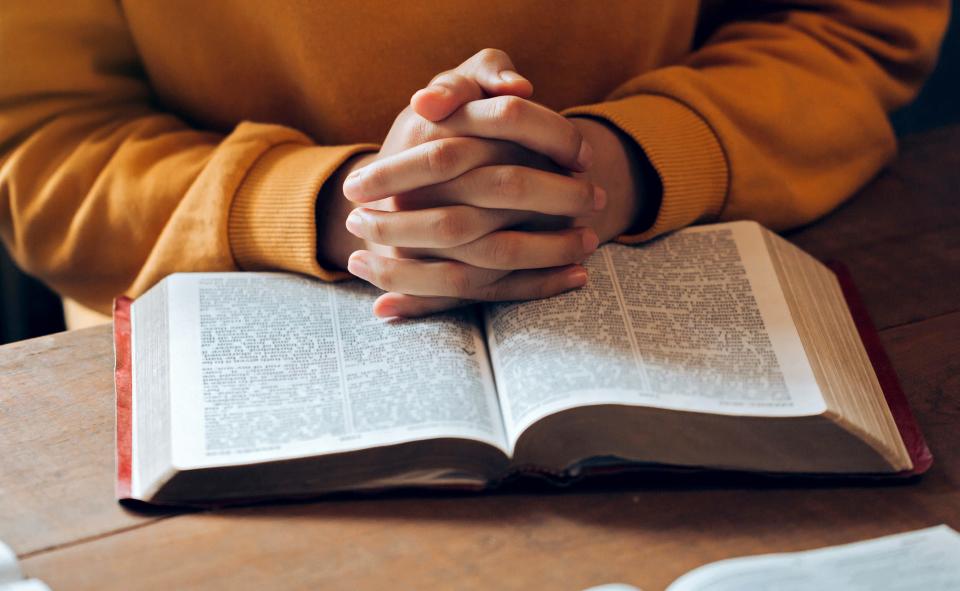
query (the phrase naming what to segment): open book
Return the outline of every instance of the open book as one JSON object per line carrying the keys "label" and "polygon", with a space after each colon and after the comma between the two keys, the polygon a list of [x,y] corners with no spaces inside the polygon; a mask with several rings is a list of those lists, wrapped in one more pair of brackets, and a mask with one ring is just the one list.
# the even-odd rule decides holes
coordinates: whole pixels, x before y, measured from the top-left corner
{"label": "open book", "polygon": [[154,502],[204,503],[401,486],[485,486],[522,471],[568,478],[596,471],[659,465],[790,473],[906,475],[925,471],[931,460],[893,378],[886,398],[835,275],[819,262],[755,223],[737,222],[686,229],[641,247],[606,245],[585,263],[591,277],[587,287],[545,300],[478,306],[419,320],[379,320],[370,313],[377,290],[359,283],[326,284],[294,275],[263,273],[176,274],[166,278],[133,303],[119,299],[115,310],[118,410],[118,495]]}

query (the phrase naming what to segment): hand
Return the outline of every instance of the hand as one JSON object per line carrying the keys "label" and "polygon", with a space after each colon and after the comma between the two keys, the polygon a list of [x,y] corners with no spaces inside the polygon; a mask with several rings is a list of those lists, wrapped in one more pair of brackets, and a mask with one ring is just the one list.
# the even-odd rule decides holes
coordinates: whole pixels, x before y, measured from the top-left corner
{"label": "hand", "polygon": [[[589,154],[571,122],[544,107],[511,96],[470,102],[438,125],[416,118],[414,130],[395,126],[384,143],[384,153],[417,144],[399,154],[383,157],[347,177],[343,193],[354,201],[375,206],[355,210],[346,221],[349,230],[367,242],[367,249],[354,253],[349,262],[350,271],[382,288],[407,295],[440,297],[405,297],[399,293],[384,295],[373,308],[378,315],[418,315],[459,305],[468,300],[528,299],[550,295],[584,284],[585,272],[577,264],[597,248],[598,238],[589,228],[568,229],[570,218],[590,216],[605,205],[605,191],[556,171],[560,169],[535,152],[547,153],[556,161],[583,171]],[[451,84],[455,96],[468,96],[472,90],[462,80]],[[516,231],[551,226],[555,232]],[[477,139],[470,135],[483,135],[512,141]],[[394,195],[385,208],[381,200]],[[441,262],[414,259],[447,259]]]}
{"label": "hand", "polygon": [[[444,140],[449,162],[438,168],[427,144],[370,164],[361,180],[345,184],[345,195],[362,202],[375,201],[387,195],[396,195],[394,211],[358,207],[345,221],[351,232],[367,241],[367,249],[353,253],[348,267],[352,273],[392,293],[379,298],[373,311],[382,316],[419,315],[460,305],[469,300],[510,300],[543,297],[584,285],[586,274],[577,264],[596,249],[599,239],[591,228],[567,228],[571,217],[587,218],[605,205],[605,193],[582,180],[522,165],[541,158],[509,142],[468,138]],[[531,232],[513,229],[549,226],[551,219],[556,230]],[[515,163],[507,166],[495,165],[504,161]]]}
{"label": "hand", "polygon": [[[322,264],[336,268],[346,268],[349,254],[366,246],[365,242],[349,233],[344,226],[344,221],[356,205],[345,198],[342,193],[343,182],[350,173],[381,157],[396,153],[416,144],[416,137],[421,135],[417,128],[424,121],[440,121],[469,101],[501,95],[531,96],[533,89],[531,83],[515,72],[513,64],[504,52],[487,48],[476,54],[455,69],[438,74],[428,86],[413,95],[410,106],[403,110],[394,122],[379,154],[358,155],[345,162],[323,186],[317,199],[318,258]],[[385,200],[375,205],[382,209],[396,209],[393,200]]]}
{"label": "hand", "polygon": [[[604,200],[602,191],[595,197],[593,188],[566,176],[542,172],[530,181],[539,188],[542,213],[515,209],[507,211],[456,204],[442,208],[445,194],[465,191],[476,198],[479,205],[490,196],[485,188],[494,182],[507,192],[527,171],[518,168],[498,174],[492,168],[472,177],[449,169],[448,185],[414,194],[395,184],[377,188],[369,183],[367,195],[359,200],[373,207],[353,214],[349,226],[355,230],[369,220],[373,233],[356,232],[367,247],[352,259],[349,269],[383,288],[409,291],[435,284],[431,294],[457,294],[475,299],[523,299],[550,295],[585,283],[583,268],[542,271],[538,269],[581,261],[596,248],[597,240],[591,230],[567,231],[568,215],[592,212],[596,199]],[[411,113],[414,107],[432,110],[432,117],[443,117],[451,106],[449,99],[477,100],[489,93],[504,91],[500,72],[514,67],[502,52],[485,51],[464,63],[457,71],[441,74],[425,89],[414,95],[411,106],[397,119],[377,156],[357,159],[352,166],[389,160],[391,154],[425,142],[435,142],[424,150],[428,165],[436,163],[434,155],[455,152],[473,157],[474,162],[460,171],[502,161],[557,170],[547,159],[506,141],[481,140],[464,136],[481,133],[513,139],[552,155],[555,160],[579,169],[584,169],[583,145],[574,127],[564,118],[547,109],[526,101],[518,107],[533,114],[522,118],[520,129],[495,128],[500,111],[509,114],[517,107],[511,106],[504,110],[496,104],[478,105],[485,108],[458,112],[439,125]],[[400,310],[405,315],[426,313],[463,303],[457,298],[418,300],[416,310]],[[405,230],[424,224],[447,226],[432,234],[436,241],[409,242]],[[535,124],[538,117],[552,123],[548,134],[524,134],[523,125]],[[485,239],[493,230],[519,226],[529,229],[555,228],[555,233],[502,232]],[[533,87],[514,72],[506,76],[518,92],[529,94]],[[399,232],[371,217],[386,215],[389,210],[400,225]],[[363,255],[374,257],[375,272],[388,265],[391,269],[372,277]],[[449,273],[442,286],[429,278],[439,268]],[[424,256],[449,259],[441,265],[411,259]],[[558,193],[582,204],[558,203],[549,194]],[[379,302],[374,311],[382,315],[394,315],[395,311]],[[517,248],[516,241],[530,235],[533,239],[528,248]],[[510,270],[537,269],[528,279]],[[448,231],[460,225],[471,237]],[[414,182],[410,188],[437,183],[433,180]],[[515,253],[529,253],[534,256],[519,261]],[[385,236],[375,234],[380,227],[390,228]],[[391,284],[392,277],[400,276],[402,285]],[[345,193],[358,183],[347,180]],[[409,181],[410,177],[397,177],[390,180]]]}
{"label": "hand", "polygon": [[[358,254],[350,269],[384,288],[408,292],[387,294],[379,299],[374,310],[380,315],[418,315],[462,304],[464,299],[522,299],[545,296],[584,284],[586,272],[578,266],[541,270],[545,265],[557,265],[566,260],[581,260],[595,247],[597,239],[587,230],[540,235],[503,229],[519,224],[527,230],[538,225],[533,212],[557,226],[557,215],[576,216],[602,232],[605,240],[626,228],[632,219],[631,200],[618,199],[615,216],[585,214],[583,180],[595,178],[581,173],[579,189],[574,189],[568,177],[520,167],[500,166],[509,172],[494,176],[482,165],[501,162],[558,170],[539,156],[502,141],[487,146],[472,164],[457,169],[458,155],[475,152],[466,142],[483,140],[461,137],[441,143],[440,154],[453,154],[446,178],[422,177],[432,161],[437,163],[435,147],[386,162],[390,165],[409,164],[410,176],[390,174],[388,166],[373,175],[395,182],[378,188],[369,182],[361,201],[375,200],[396,191],[399,197],[371,203],[376,209],[360,211],[350,224],[372,252]],[[503,137],[550,153],[555,160],[577,170],[585,168],[569,148],[563,150],[564,138],[544,141],[567,120],[533,103],[509,99],[513,106],[478,112],[472,120],[469,107],[437,127],[404,111],[391,131],[380,155],[420,141],[437,142],[430,137],[447,138],[465,133]],[[413,96],[412,105],[435,118],[443,117],[452,97],[462,101],[487,91],[475,80],[456,73],[446,73],[435,79],[433,85]],[[618,193],[631,192],[630,168],[621,139],[603,124],[588,120],[572,120],[573,124],[603,144],[604,163],[597,167],[607,173],[619,166],[628,172],[624,182],[612,182]],[[558,202],[547,197],[567,182],[567,194],[580,196],[579,212],[575,199]],[[496,128],[496,114],[515,112],[518,125]],[[411,257],[440,256],[448,261],[413,261]],[[404,191],[404,182],[431,187]],[[421,297],[415,294],[456,294],[461,297]],[[491,184],[506,189],[507,195],[489,190]],[[604,201],[603,191],[593,190],[596,200]],[[380,157],[360,159],[353,168]],[[517,192],[518,184],[538,190]],[[441,167],[447,167],[447,156],[441,156]],[[437,227],[438,232],[423,232],[423,228]],[[516,198],[506,199],[512,186]],[[464,204],[449,198],[463,196]],[[429,165],[417,172],[417,163]],[[616,179],[616,175],[604,174],[602,178]],[[433,91],[442,82],[443,92]],[[396,211],[416,208],[423,211]],[[574,239],[579,231],[579,247]]]}
{"label": "hand", "polygon": [[[572,122],[595,149],[594,163],[587,172],[572,175],[582,182],[589,181],[596,187],[606,186],[606,207],[599,211],[575,213],[576,199],[551,199],[551,195],[564,195],[555,190],[525,190],[514,184],[515,200],[521,202],[524,209],[537,210],[552,214],[575,216],[574,225],[592,227],[601,243],[620,235],[640,224],[651,224],[658,208],[659,178],[631,138],[601,122],[592,119],[572,118]],[[568,267],[565,287],[561,277],[526,272],[527,285],[521,284],[521,274],[515,272],[505,277],[499,274],[486,277],[493,281],[485,288],[493,292],[474,299],[527,299],[537,297],[537,285],[543,290],[544,296],[579,287],[587,276],[578,266]],[[455,298],[423,297],[395,291],[379,297],[375,305],[375,313],[381,316],[417,316],[464,304],[463,300]],[[436,207],[450,202],[444,201],[431,186],[398,196],[401,209],[408,209],[418,202],[421,207]],[[432,228],[431,223],[446,224],[448,228],[439,235],[447,234],[463,222],[427,217],[425,223],[402,224],[398,231],[412,238],[424,234],[423,228]],[[467,186],[459,187],[455,179],[450,185],[452,195],[463,195],[465,200],[481,207],[495,206],[496,192],[472,194]],[[391,231],[383,216],[392,216],[396,221],[412,222],[413,218],[400,215],[407,213],[385,214],[374,212],[376,231]],[[528,297],[509,297],[508,291],[527,289]],[[536,224],[528,219],[525,229],[533,229]],[[570,203],[569,209],[560,209],[562,203]],[[409,214],[431,212],[427,209]],[[465,279],[452,275],[458,282]],[[402,203],[409,198],[415,203]]]}
{"label": "hand", "polygon": [[[606,189],[610,197],[607,206],[602,213],[585,220],[597,233],[602,243],[624,233],[635,226],[640,229],[652,223],[659,205],[659,177],[635,142],[617,129],[599,120],[579,117],[570,119],[585,138],[587,146],[594,147],[593,166],[581,176]],[[443,120],[467,102],[488,96],[514,95],[523,98],[532,96],[533,86],[516,72],[510,59],[504,52],[494,49],[484,49],[455,69],[436,76],[427,87],[414,94],[411,103],[413,111],[425,119],[435,122]]]}
{"label": "hand", "polygon": [[430,121],[437,122],[443,120],[466,103],[483,98],[510,95],[528,99],[533,93],[533,87],[531,83],[515,71],[513,63],[505,52],[494,49],[484,49],[479,52],[454,69],[442,73],[434,77],[426,87],[416,92],[411,99],[410,105],[414,113]]}

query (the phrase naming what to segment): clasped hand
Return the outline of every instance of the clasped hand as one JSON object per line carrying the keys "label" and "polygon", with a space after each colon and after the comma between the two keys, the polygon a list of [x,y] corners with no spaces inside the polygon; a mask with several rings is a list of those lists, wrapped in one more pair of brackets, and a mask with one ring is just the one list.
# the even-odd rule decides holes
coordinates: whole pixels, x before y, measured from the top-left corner
{"label": "clasped hand", "polygon": [[578,126],[552,110],[528,100],[533,86],[517,74],[505,53],[485,49],[454,70],[436,76],[429,86],[414,95],[410,104],[395,121],[379,153],[358,160],[342,185],[343,195],[357,205],[345,220],[348,231],[363,241],[363,248],[349,256],[348,271],[388,292],[373,305],[377,316],[418,316],[476,301],[536,299],[585,285],[588,273],[580,264],[600,245],[599,224],[590,222],[607,208],[607,191],[590,180],[593,150]]}

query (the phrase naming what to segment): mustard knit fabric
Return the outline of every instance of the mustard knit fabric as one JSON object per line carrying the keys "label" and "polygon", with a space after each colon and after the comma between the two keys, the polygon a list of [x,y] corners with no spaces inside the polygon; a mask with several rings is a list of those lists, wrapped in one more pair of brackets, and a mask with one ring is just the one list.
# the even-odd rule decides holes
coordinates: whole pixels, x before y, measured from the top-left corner
{"label": "mustard knit fabric", "polygon": [[895,153],[895,139],[886,115],[911,99],[932,67],[948,18],[949,0],[734,2],[595,0],[548,1],[226,0],[207,1],[9,0],[0,9],[0,234],[18,264],[68,297],[104,313],[118,294],[136,296],[171,272],[248,269],[286,270],[334,280],[339,274],[316,263],[315,197],[326,179],[352,154],[375,149],[413,92],[484,47],[504,49],[535,86],[535,100],[566,114],[601,117],[634,138],[662,179],[663,201],[652,229],[623,241],[643,240],[695,222],[751,218],[777,230],[802,225],[828,212],[872,177]]}

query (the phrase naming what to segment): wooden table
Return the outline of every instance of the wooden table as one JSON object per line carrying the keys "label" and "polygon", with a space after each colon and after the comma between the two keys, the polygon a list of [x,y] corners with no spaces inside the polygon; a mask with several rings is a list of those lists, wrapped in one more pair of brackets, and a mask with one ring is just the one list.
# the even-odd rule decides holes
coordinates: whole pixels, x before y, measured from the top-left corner
{"label": "wooden table", "polygon": [[108,326],[57,334],[0,348],[0,537],[17,550],[27,574],[46,580],[54,590],[123,588],[175,589],[382,588],[520,588],[575,589],[611,581],[629,582],[648,591],[662,588],[685,571],[710,561],[747,554],[815,548],[943,523],[960,529],[960,126],[905,139],[899,160],[839,212],[789,237],[818,257],[841,259],[851,268],[937,460],[920,483],[902,486],[753,487],[737,484],[703,487],[620,486],[553,493],[353,499],[251,507],[208,512],[135,514],[113,501],[113,403],[111,335]]}

